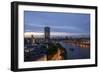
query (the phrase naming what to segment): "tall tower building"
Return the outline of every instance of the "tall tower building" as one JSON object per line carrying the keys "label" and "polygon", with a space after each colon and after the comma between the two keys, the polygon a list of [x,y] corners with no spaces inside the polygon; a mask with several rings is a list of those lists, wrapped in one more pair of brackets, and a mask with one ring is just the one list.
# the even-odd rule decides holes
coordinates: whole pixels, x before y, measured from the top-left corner
{"label": "tall tower building", "polygon": [[45,27],[44,30],[45,38],[45,42],[48,43],[50,39],[50,27]]}

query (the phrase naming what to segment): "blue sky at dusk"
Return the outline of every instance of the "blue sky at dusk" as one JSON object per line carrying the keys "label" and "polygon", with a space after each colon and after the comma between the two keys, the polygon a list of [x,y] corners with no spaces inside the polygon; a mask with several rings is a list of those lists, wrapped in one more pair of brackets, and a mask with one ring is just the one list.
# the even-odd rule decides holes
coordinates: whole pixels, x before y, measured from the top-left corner
{"label": "blue sky at dusk", "polygon": [[90,32],[90,14],[86,14],[74,13],[66,13],[50,12],[45,12],[29,11],[24,11],[24,32],[44,32],[44,27],[46,26],[50,27],[50,31],[53,32],[61,32],[76,33],[84,33],[89,34]]}

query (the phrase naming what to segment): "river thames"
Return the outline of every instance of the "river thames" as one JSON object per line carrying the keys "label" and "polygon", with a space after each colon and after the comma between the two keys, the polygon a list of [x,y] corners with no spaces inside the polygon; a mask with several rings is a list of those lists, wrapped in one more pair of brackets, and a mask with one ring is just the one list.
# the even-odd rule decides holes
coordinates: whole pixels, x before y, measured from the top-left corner
{"label": "river thames", "polygon": [[67,54],[67,59],[86,59],[90,58],[90,48],[81,48],[77,46],[71,44],[67,44],[61,41],[62,42],[58,42],[62,45],[63,48],[64,46],[66,52],[67,52],[66,56]]}

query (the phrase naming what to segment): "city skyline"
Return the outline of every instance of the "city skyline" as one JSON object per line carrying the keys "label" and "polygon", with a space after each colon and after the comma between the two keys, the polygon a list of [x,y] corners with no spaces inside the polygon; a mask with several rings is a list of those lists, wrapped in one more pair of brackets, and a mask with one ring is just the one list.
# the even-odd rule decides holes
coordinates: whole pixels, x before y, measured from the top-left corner
{"label": "city skyline", "polygon": [[71,13],[67,13],[51,12],[43,12],[29,11],[25,11],[24,14],[24,60],[25,62],[34,61],[40,61],[61,60],[78,59],[90,59],[90,15],[88,14]]}

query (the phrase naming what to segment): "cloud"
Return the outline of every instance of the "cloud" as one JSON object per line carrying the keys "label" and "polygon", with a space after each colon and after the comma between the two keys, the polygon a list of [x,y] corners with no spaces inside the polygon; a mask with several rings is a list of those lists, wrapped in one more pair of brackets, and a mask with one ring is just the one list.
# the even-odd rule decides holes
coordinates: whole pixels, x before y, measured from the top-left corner
{"label": "cloud", "polygon": [[[29,24],[25,26],[27,28],[28,26],[28,29],[32,31],[36,28],[34,27],[39,28],[43,28],[47,26],[51,28],[52,29],[58,30],[57,29],[60,31],[60,30],[63,31],[61,30],[65,31],[67,30],[76,31],[80,31],[81,29],[77,27],[73,26],[65,25],[67,26],[63,25],[57,25],[59,26],[54,25],[50,25],[52,26],[48,25],[42,24],[44,25],[40,24]],[[27,30],[26,29],[26,31],[27,31]],[[38,31],[38,30],[37,29],[37,31]]]}
{"label": "cloud", "polygon": [[[84,33],[73,33],[61,32],[51,32],[50,35],[53,36],[75,36],[84,35],[88,35],[90,34]],[[24,35],[27,36],[34,35],[35,36],[39,36],[44,35],[44,32],[25,32]]]}

